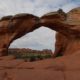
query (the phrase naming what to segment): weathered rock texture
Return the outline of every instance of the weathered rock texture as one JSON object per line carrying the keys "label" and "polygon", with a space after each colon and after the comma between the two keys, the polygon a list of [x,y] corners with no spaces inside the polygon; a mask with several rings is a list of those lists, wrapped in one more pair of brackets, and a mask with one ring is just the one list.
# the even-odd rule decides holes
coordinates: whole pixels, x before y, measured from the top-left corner
{"label": "weathered rock texture", "polygon": [[[67,14],[65,15],[67,15],[65,20],[59,20],[60,17],[62,17],[60,14],[54,13],[48,15],[48,14],[43,16],[41,19],[40,24],[48,27],[61,33],[61,35],[60,34],[57,36],[59,39],[61,43],[60,44],[63,48],[62,50],[60,47],[61,52],[57,52],[62,54],[67,56],[58,57],[54,59],[49,59],[40,61],[32,62],[25,62],[22,60],[16,60],[11,56],[4,57],[0,57],[0,80],[55,80],[53,79],[58,80],[80,80],[80,8],[77,8],[72,10]],[[63,38],[62,36],[63,34],[64,36]],[[66,38],[66,39],[64,38],[65,36]],[[62,37],[62,39],[60,38]],[[64,17],[65,19],[65,16]],[[67,55],[68,54],[70,55]]]}
{"label": "weathered rock texture", "polygon": [[19,38],[26,34],[27,33],[32,31],[39,27],[39,25],[37,25],[39,20],[39,18],[31,14],[18,14],[16,15],[12,17],[13,16],[9,16],[3,17],[0,21],[0,56],[4,56],[8,54],[8,49],[11,43],[18,38]]}
{"label": "weathered rock texture", "polygon": [[58,32],[57,31],[56,36],[55,49],[53,57],[62,56],[63,55],[67,45],[68,41],[68,39],[66,38],[67,37],[62,34]]}
{"label": "weathered rock texture", "polygon": [[[78,8],[72,9],[71,11],[67,13],[63,13],[63,11],[59,10],[60,11],[53,12],[46,14],[45,15],[41,17],[41,25],[46,26],[62,34],[58,34],[57,37],[56,45],[56,49],[55,56],[57,54],[68,55],[69,54],[80,53],[80,7]],[[62,36],[63,35],[65,36]]]}
{"label": "weathered rock texture", "polygon": [[[67,37],[62,34],[58,32],[56,34],[56,38],[55,47],[54,56],[63,55],[64,52],[68,42],[68,39],[66,38]],[[69,17],[68,21],[70,24],[75,23],[78,25],[79,23],[79,21],[77,21],[80,19],[80,17],[77,17],[79,16],[75,14],[77,13],[78,14],[80,14],[80,13],[78,13],[77,12],[77,9],[80,9],[78,8],[76,9],[73,9],[73,11],[71,11],[67,13],[67,17]],[[74,13],[73,12],[74,10]],[[78,20],[77,20],[77,19],[78,19]]]}
{"label": "weathered rock texture", "polygon": [[52,56],[53,54],[53,52],[49,49],[38,50],[34,50],[29,48],[21,48],[23,49],[19,48],[10,48],[9,50],[8,48],[8,53],[11,54],[17,54],[15,53],[20,54],[20,53],[23,54],[30,54],[28,53],[37,54],[47,54],[48,56],[48,54]]}

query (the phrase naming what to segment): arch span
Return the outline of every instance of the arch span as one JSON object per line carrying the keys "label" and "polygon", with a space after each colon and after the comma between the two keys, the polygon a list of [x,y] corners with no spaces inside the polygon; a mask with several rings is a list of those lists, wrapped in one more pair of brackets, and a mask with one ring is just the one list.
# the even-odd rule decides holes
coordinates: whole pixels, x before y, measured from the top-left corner
{"label": "arch span", "polygon": [[[35,30],[32,32],[28,34],[27,34],[20,38],[11,43],[10,47],[8,48],[29,48],[35,50],[41,50],[46,49],[50,49],[54,51],[55,47],[54,48],[55,40],[55,31],[52,30],[46,27],[42,27],[44,26],[40,27],[39,29]],[[53,44],[53,45],[52,46],[52,44]]]}
{"label": "arch span", "polygon": [[51,12],[42,16],[40,20],[41,23],[39,23],[43,26],[45,26],[51,28],[53,30],[57,31],[58,32],[56,38],[57,39],[56,43],[56,47],[55,56],[58,54],[66,55],[69,54],[80,53],[80,7],[78,8],[72,9],[70,12],[66,13],[65,13],[61,10],[59,10],[55,12]]}
{"label": "arch span", "polygon": [[31,14],[18,14],[16,15],[12,17],[13,16],[9,16],[3,17],[0,21],[0,56],[3,56],[8,55],[8,49],[11,43],[15,40],[21,37],[27,33],[28,33],[40,27],[38,24],[39,18]]}

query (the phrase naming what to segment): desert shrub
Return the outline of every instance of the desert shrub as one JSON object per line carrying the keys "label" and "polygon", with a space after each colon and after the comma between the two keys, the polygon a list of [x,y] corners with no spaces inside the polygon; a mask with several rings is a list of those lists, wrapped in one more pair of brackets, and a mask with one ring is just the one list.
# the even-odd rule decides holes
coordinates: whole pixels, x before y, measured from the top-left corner
{"label": "desert shrub", "polygon": [[31,55],[30,58],[30,62],[35,61],[36,61],[36,56],[35,55]]}
{"label": "desert shrub", "polygon": [[31,61],[41,60],[49,58],[51,58],[51,55],[49,54],[44,54],[32,53],[24,53],[14,52],[16,53],[10,52],[9,55],[13,55],[17,58],[15,59],[24,59],[24,61],[29,61],[33,62]]}
{"label": "desert shrub", "polygon": [[23,54],[15,54],[13,55],[17,58],[15,59],[21,59],[22,55]]}
{"label": "desert shrub", "polygon": [[51,58],[51,55],[47,54],[43,57],[46,58]]}
{"label": "desert shrub", "polygon": [[43,58],[43,56],[39,54],[38,56],[37,54],[37,58],[40,60],[44,59]]}

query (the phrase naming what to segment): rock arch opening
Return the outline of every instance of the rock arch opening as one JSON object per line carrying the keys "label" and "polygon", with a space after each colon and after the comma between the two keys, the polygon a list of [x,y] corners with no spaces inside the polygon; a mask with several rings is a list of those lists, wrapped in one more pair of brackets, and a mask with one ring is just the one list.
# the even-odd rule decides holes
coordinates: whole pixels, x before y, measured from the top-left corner
{"label": "rock arch opening", "polygon": [[[45,27],[42,27],[36,30],[34,30],[34,31],[24,35],[24,36],[18,39],[11,43],[10,48],[28,48],[38,50],[46,49],[50,49],[54,51],[55,45],[54,47],[55,39],[55,34],[56,32],[50,29]],[[53,45],[52,46],[52,44],[53,44]]]}
{"label": "rock arch opening", "polygon": [[27,14],[23,13],[22,14],[18,14],[10,17],[10,16],[3,17],[0,21],[0,56],[3,56],[8,55],[8,49],[11,43],[15,40],[23,36],[27,33],[31,32],[36,29],[40,27],[38,24],[39,20],[39,18],[31,14]]}

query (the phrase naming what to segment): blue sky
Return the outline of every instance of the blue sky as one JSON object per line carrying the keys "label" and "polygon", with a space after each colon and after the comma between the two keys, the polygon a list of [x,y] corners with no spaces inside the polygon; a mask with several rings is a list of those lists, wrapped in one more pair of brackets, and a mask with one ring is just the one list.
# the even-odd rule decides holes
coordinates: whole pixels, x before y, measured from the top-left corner
{"label": "blue sky", "polygon": [[[13,15],[19,13],[31,13],[38,16],[41,16],[46,13],[52,11],[50,12],[54,11],[59,10],[57,9],[61,8],[66,12],[70,11],[71,9],[76,7],[80,6],[80,0],[0,0],[0,17],[7,15]],[[28,34],[27,34],[21,38],[16,40],[12,43],[10,47],[15,47],[19,48],[17,47],[23,48],[27,48],[38,49],[42,50],[40,49],[45,49],[45,48],[54,50],[55,46],[54,47],[55,39],[55,31],[49,29],[44,27],[42,27],[38,29]]]}

